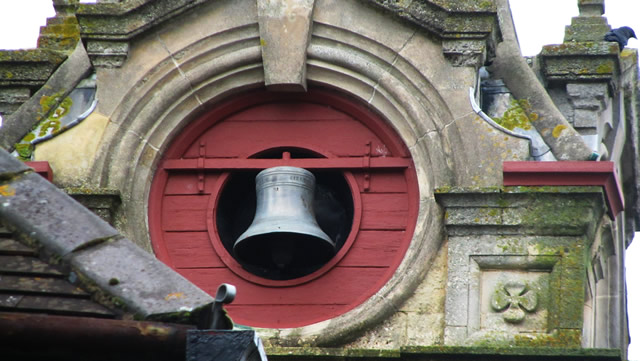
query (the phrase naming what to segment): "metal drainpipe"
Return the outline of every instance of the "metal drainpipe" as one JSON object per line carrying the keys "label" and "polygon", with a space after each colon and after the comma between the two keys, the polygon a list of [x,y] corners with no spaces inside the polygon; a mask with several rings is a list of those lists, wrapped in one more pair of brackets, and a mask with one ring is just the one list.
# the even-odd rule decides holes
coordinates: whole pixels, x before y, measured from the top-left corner
{"label": "metal drainpipe", "polygon": [[142,359],[148,359],[152,355],[154,360],[183,360],[186,350],[186,333],[195,326],[191,326],[154,322],[132,321],[92,318],[19,313],[0,313],[0,342],[3,354],[11,354],[27,358],[40,356],[44,359],[68,356],[72,359],[84,355],[89,359],[136,359],[137,354]]}

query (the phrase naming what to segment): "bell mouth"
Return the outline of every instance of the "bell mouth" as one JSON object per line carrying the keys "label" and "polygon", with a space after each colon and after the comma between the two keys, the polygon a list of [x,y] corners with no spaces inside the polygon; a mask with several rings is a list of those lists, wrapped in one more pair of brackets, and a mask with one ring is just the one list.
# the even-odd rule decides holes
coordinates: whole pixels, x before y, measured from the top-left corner
{"label": "bell mouth", "polygon": [[314,268],[320,267],[335,255],[335,247],[332,241],[314,235],[295,232],[285,232],[277,231],[249,236],[244,238],[241,236],[234,246],[234,252],[237,258],[244,263],[269,269],[290,270]]}

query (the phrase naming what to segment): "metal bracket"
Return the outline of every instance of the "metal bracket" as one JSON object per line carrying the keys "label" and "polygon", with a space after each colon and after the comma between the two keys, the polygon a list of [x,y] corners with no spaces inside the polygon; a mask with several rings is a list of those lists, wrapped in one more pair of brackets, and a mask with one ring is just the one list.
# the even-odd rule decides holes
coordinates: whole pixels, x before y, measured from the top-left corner
{"label": "metal bracket", "polygon": [[200,142],[199,149],[199,156],[197,164],[198,172],[198,193],[204,193],[205,187],[205,179],[204,170],[205,166],[206,146],[206,142]]}
{"label": "metal bracket", "polygon": [[365,154],[363,158],[363,168],[365,169],[364,176],[364,180],[363,185],[364,191],[369,191],[370,189],[370,181],[371,175],[369,170],[371,166],[371,152],[372,142],[370,141],[366,143],[365,150]]}

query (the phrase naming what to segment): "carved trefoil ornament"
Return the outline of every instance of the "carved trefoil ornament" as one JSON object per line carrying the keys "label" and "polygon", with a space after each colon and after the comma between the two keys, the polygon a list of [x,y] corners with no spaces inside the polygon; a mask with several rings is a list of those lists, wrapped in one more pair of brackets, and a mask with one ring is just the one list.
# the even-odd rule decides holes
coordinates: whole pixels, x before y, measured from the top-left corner
{"label": "carved trefoil ornament", "polygon": [[538,296],[536,292],[530,289],[525,283],[516,281],[517,282],[509,282],[503,285],[499,285],[492,296],[490,304],[492,309],[496,312],[502,313],[504,320],[509,323],[516,324],[520,323],[524,320],[528,313],[533,313],[537,310],[538,304]]}

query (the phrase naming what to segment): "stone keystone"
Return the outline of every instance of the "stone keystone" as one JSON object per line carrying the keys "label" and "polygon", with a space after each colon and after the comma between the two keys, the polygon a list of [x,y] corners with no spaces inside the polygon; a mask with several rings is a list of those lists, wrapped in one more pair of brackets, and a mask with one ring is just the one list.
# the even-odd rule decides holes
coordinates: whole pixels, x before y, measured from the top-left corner
{"label": "stone keystone", "polygon": [[282,91],[306,91],[306,59],[307,49],[310,38],[314,0],[283,0],[279,1],[267,0],[258,0],[258,18],[264,70],[265,74],[265,84],[269,90]]}

